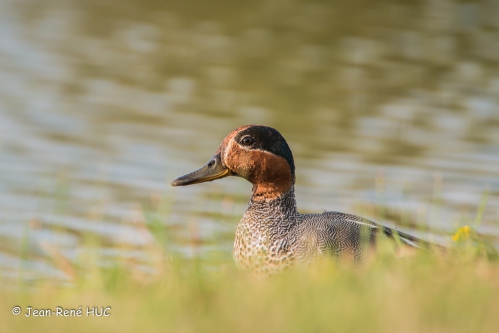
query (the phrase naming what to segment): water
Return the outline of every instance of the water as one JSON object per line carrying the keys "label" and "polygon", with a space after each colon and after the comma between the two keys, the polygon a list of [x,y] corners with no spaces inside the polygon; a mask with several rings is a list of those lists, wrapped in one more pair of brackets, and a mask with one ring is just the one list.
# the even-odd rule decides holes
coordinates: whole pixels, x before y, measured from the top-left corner
{"label": "water", "polygon": [[472,3],[433,0],[420,5],[382,1],[371,7],[367,1],[306,3],[280,1],[239,3],[221,1],[212,6],[195,6],[173,1],[164,3],[123,1],[118,7],[92,2],[2,1],[0,7],[0,264],[3,274],[16,276],[21,269],[36,276],[69,277],[53,264],[54,252],[74,262],[89,250],[84,241],[90,235],[103,245],[98,260],[104,265],[115,257],[143,259],[145,250],[159,238],[143,225],[155,220],[166,233],[168,249],[189,257],[208,255],[214,251],[230,252],[233,232],[249,198],[251,186],[237,177],[185,188],[170,188],[170,181],[205,164],[228,132],[244,124],[257,123],[276,127],[285,136],[293,151],[297,168],[297,198],[301,212],[333,210],[358,214],[438,242],[447,243],[458,225],[472,224],[484,193],[488,193],[486,208],[478,230],[488,237],[499,237],[499,45],[498,6],[496,2]]}

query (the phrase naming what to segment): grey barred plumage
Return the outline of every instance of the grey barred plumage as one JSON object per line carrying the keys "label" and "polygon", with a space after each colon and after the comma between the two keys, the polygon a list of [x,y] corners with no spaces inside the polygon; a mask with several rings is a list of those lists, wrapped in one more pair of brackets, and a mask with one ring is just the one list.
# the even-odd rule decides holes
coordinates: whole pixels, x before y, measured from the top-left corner
{"label": "grey barred plumage", "polygon": [[249,269],[259,272],[273,272],[282,270],[294,262],[306,262],[319,255],[331,255],[340,260],[347,258],[358,262],[369,250],[375,250],[377,238],[383,235],[390,238],[399,237],[401,242],[413,247],[430,248],[430,244],[412,236],[375,223],[369,220],[354,215],[337,212],[326,212],[319,214],[301,214],[297,212],[294,191],[294,186],[281,197],[267,201],[257,201],[251,200],[247,209],[237,228],[234,246],[234,257],[238,265],[244,269]]}
{"label": "grey barred plumage", "polygon": [[430,249],[433,245],[408,234],[377,224],[369,220],[353,215],[336,212],[325,212],[321,214],[302,214],[297,211],[294,189],[295,177],[292,153],[283,137],[274,129],[264,126],[251,125],[238,128],[226,137],[211,160],[201,169],[181,177],[172,182],[172,186],[183,186],[212,180],[232,175],[243,177],[253,184],[253,192],[247,209],[237,227],[234,245],[234,257],[238,265],[244,269],[252,270],[258,273],[279,271],[296,262],[305,262],[321,255],[330,255],[342,260],[347,258],[356,261],[361,260],[365,254],[375,249],[378,237],[383,235],[394,239],[407,246]]}

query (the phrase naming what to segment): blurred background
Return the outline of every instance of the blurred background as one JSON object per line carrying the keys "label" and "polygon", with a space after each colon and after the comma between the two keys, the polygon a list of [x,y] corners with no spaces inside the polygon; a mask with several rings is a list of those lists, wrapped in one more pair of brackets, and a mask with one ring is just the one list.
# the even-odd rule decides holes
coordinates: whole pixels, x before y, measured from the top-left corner
{"label": "blurred background", "polygon": [[263,124],[277,128],[291,145],[297,168],[297,199],[301,212],[332,210],[358,214],[446,245],[458,226],[473,224],[483,236],[497,242],[499,224],[499,0],[457,1],[445,0],[409,1],[340,0],[336,1],[246,0],[181,1],[177,0],[110,1],[94,0],[0,0],[0,270],[4,277],[47,278],[65,280],[72,278],[71,263],[91,248],[83,244],[90,237],[101,245],[95,258],[103,267],[118,257],[141,263],[152,243],[189,259],[231,253],[234,231],[250,196],[251,184],[234,177],[191,187],[171,188],[170,181],[205,164],[228,132],[244,124]]}

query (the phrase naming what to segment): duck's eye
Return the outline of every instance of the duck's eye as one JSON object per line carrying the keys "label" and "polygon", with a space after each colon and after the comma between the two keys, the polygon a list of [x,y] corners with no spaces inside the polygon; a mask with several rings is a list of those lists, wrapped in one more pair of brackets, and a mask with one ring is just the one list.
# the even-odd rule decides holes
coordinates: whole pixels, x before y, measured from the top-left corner
{"label": "duck's eye", "polygon": [[254,141],[252,137],[248,136],[247,136],[243,138],[242,138],[241,142],[243,145],[247,145],[247,146],[252,144]]}

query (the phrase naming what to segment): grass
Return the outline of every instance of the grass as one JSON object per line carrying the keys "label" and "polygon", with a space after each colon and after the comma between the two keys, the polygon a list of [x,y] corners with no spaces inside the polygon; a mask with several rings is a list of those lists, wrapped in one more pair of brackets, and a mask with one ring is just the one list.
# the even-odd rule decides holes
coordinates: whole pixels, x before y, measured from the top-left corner
{"label": "grass", "polygon": [[[494,332],[499,325],[499,256],[489,240],[475,231],[480,223],[488,196],[488,189],[483,196],[472,224],[459,228],[449,240],[452,245],[446,258],[422,251],[411,256],[397,257],[399,253],[392,242],[381,243],[377,256],[359,265],[340,264],[330,259],[315,262],[308,266],[298,266],[281,274],[266,278],[257,278],[236,268],[230,255],[225,252],[211,252],[195,259],[187,259],[174,251],[170,245],[180,242],[167,232],[162,222],[168,218],[171,202],[167,195],[153,195],[150,204],[136,207],[131,215],[136,234],[150,234],[155,241],[141,248],[141,259],[126,259],[115,256],[106,268],[97,263],[109,245],[92,234],[84,235],[81,247],[87,251],[74,262],[68,260],[53,246],[44,248],[50,256],[49,262],[69,278],[65,284],[46,278],[28,279],[21,275],[17,281],[0,276],[0,314],[1,332],[187,332],[465,332]],[[38,310],[49,309],[82,310],[81,317],[74,316],[26,317],[28,306]],[[27,247],[30,235],[26,229],[25,246],[21,246],[19,257],[26,261],[34,260]],[[106,307],[108,316],[87,315],[87,307],[95,308],[100,314]],[[225,234],[205,241],[211,244],[220,244]],[[16,316],[11,313],[14,306],[21,306],[22,313]],[[125,252],[137,250],[132,248],[122,248]]]}
{"label": "grass", "polygon": [[[452,253],[447,260],[425,253],[397,259],[391,246],[383,245],[377,258],[358,266],[339,264],[331,260],[320,261],[306,267],[298,267],[269,278],[257,279],[250,274],[238,270],[229,258],[224,255],[195,260],[189,260],[170,254],[157,245],[147,249],[147,272],[139,263],[119,259],[109,268],[96,267],[92,255],[82,258],[79,265],[73,269],[73,280],[67,287],[47,280],[39,280],[30,284],[21,279],[13,286],[0,290],[0,320],[3,332],[89,332],[334,332],[494,332],[499,326],[499,261],[487,252],[488,246],[479,242],[473,228],[465,227],[457,231]],[[81,305],[82,317],[28,317],[24,315],[28,306],[38,309],[78,309]],[[101,308],[111,307],[108,317],[86,316],[86,306]],[[23,307],[23,313],[17,317],[12,314],[12,308],[17,305]],[[68,265],[54,256],[54,265]]]}

